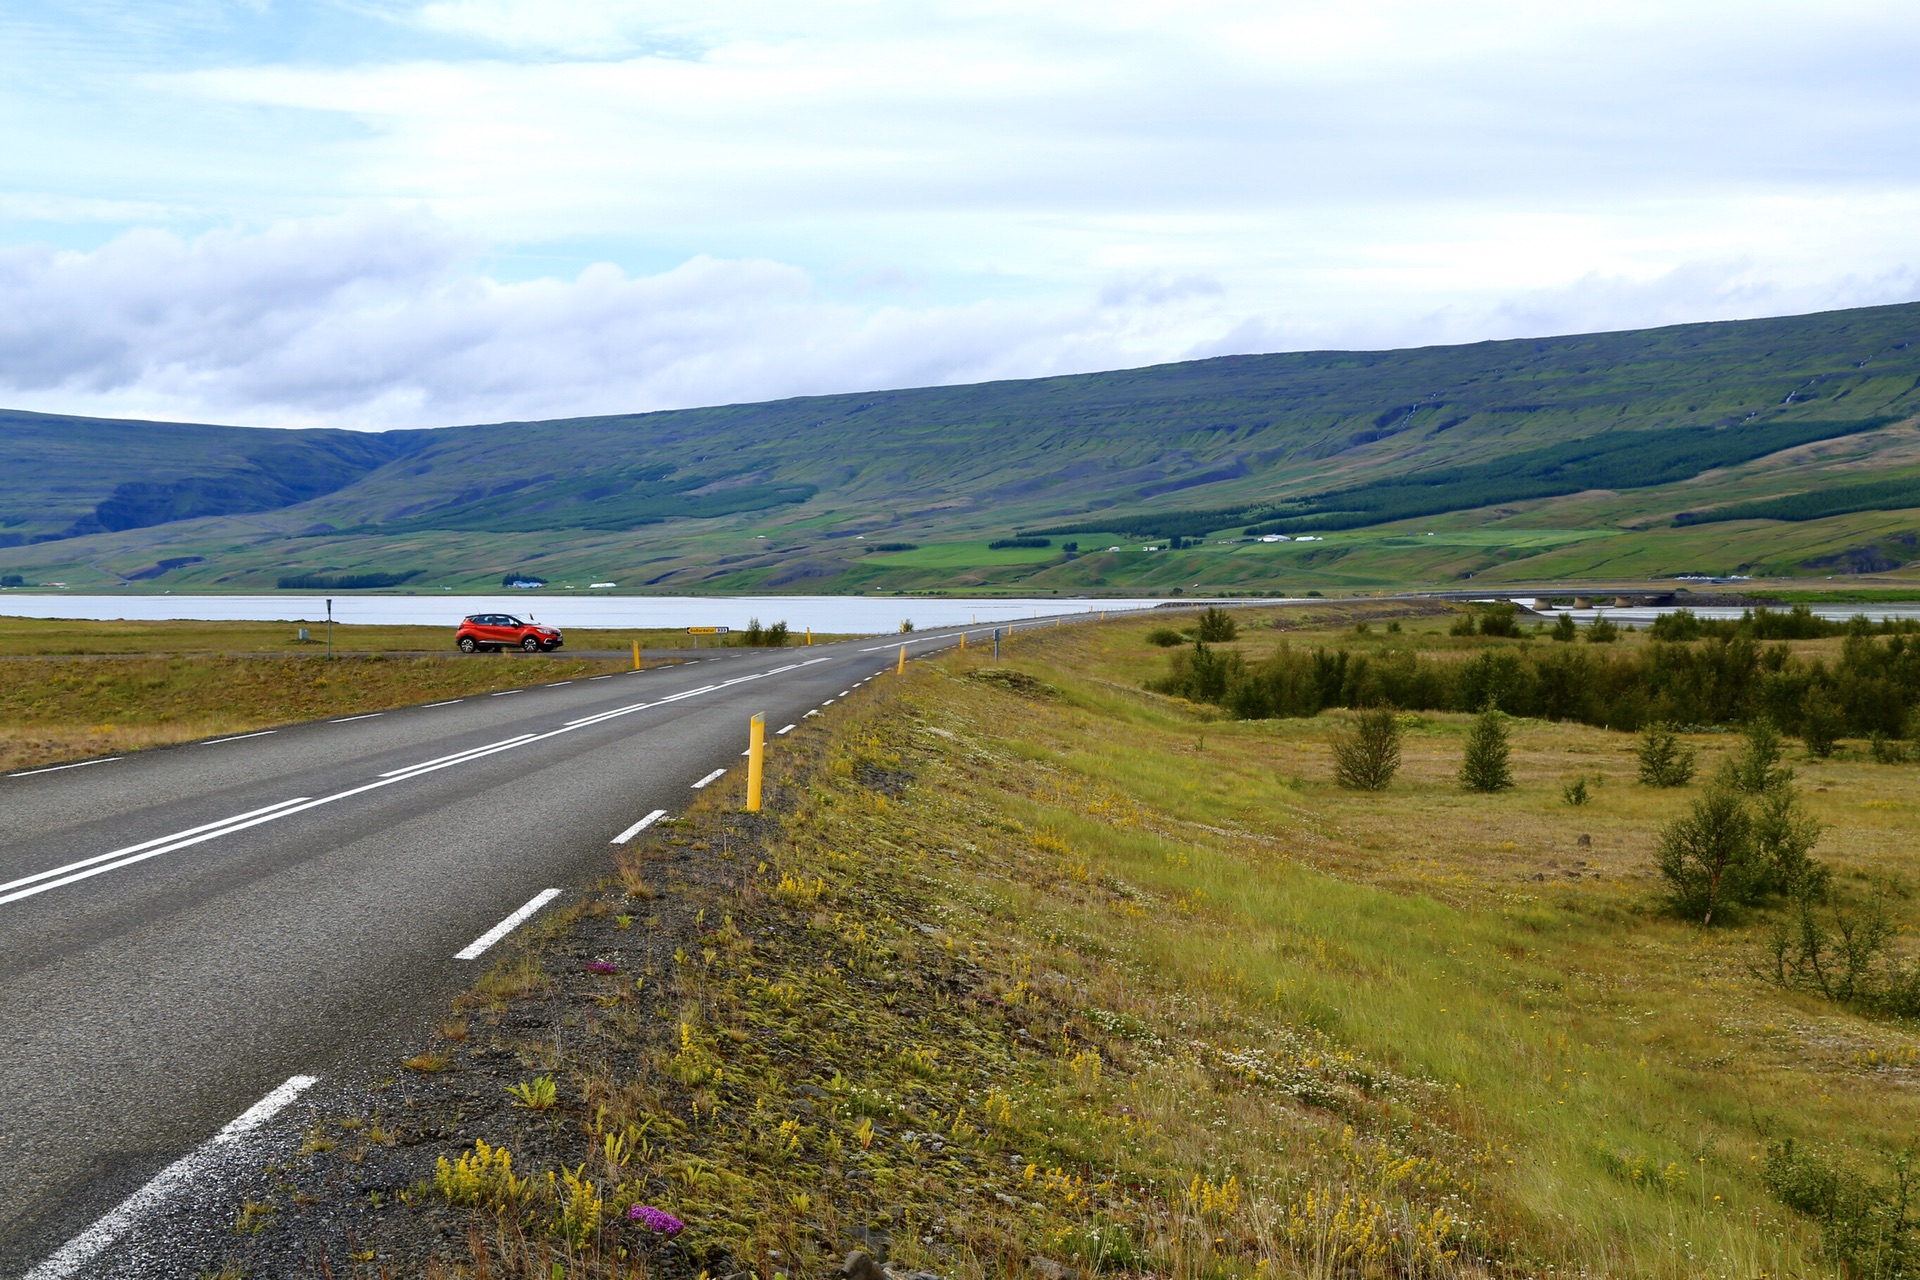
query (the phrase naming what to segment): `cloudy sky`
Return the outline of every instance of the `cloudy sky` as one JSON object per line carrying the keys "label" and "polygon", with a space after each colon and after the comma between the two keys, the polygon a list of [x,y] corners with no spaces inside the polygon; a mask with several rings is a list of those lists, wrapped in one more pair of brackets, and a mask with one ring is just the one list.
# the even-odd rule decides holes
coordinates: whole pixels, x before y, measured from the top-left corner
{"label": "cloudy sky", "polygon": [[1898,0],[1540,2],[1536,0],[662,0],[11,0],[0,14],[0,406],[278,425],[404,426],[618,411],[1117,367],[1230,352],[1411,345],[1812,310],[1920,298],[1920,6]]}

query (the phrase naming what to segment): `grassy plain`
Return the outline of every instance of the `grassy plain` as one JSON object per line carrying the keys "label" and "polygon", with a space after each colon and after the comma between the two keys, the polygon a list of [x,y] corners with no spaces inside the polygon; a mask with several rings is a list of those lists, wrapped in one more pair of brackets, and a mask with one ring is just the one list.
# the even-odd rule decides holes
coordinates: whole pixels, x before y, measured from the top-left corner
{"label": "grassy plain", "polygon": [[370,653],[344,655],[332,662],[315,656],[273,657],[224,655],[38,658],[0,660],[0,773],[331,716],[350,715],[623,669],[628,664],[614,660],[518,655],[460,660],[436,657],[393,657]]}
{"label": "grassy plain", "polygon": [[[1816,1226],[1780,1204],[1760,1176],[1767,1143],[1791,1137],[1879,1178],[1920,1123],[1920,1036],[1772,986],[1756,973],[1764,918],[1706,932],[1664,915],[1650,871],[1656,833],[1693,795],[1637,785],[1629,737],[1580,726],[1520,721],[1514,735],[1517,788],[1490,798],[1459,790],[1462,718],[1424,714],[1408,729],[1403,770],[1384,794],[1349,793],[1332,785],[1328,743],[1343,717],[1237,723],[1141,688],[1166,660],[1145,638],[1154,620],[1124,620],[1017,637],[997,669],[975,651],[916,667],[775,746],[766,817],[737,814],[738,792],[715,788],[687,817],[618,855],[618,879],[505,955],[404,1074],[372,1094],[371,1113],[318,1117],[305,1146],[257,1191],[280,1223],[234,1256],[281,1260],[332,1231],[431,1276],[815,1275],[852,1245],[965,1280],[1047,1271],[1206,1277],[1544,1274],[1743,1277],[1835,1274]],[[1841,881],[1883,878],[1910,892],[1920,768],[1873,764],[1855,743],[1828,759],[1793,761]],[[1364,637],[1347,610],[1275,614],[1289,643],[1412,644],[1438,652],[1483,643],[1442,635],[1445,618],[1380,604]],[[622,1219],[637,1202],[666,1208],[689,1225],[670,1245]],[[477,1138],[512,1153],[522,1185],[471,1177]],[[398,1202],[344,1204],[324,1187],[409,1186]],[[534,1109],[505,1090],[552,1080],[553,1105]],[[1284,633],[1253,624],[1238,645],[1256,654]],[[1592,802],[1569,807],[1562,785],[1585,776]],[[1695,735],[1708,769],[1731,739]]]}
{"label": "grassy plain", "polygon": [[297,639],[298,623],[50,620],[0,617],[0,773],[328,716],[347,715],[626,668],[635,641],[652,660],[695,644],[684,630],[568,630],[569,653],[462,655],[451,646],[451,627],[334,626],[334,661],[326,661],[325,627],[308,624],[309,640]]}

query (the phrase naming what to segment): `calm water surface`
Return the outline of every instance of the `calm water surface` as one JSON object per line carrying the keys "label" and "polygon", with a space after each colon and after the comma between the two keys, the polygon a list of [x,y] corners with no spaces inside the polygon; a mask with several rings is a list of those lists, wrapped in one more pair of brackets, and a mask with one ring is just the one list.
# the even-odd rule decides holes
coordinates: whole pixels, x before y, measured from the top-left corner
{"label": "calm water surface", "polygon": [[[784,620],[792,630],[869,634],[898,631],[904,619],[924,628],[1104,611],[1113,612],[1154,607],[1161,600],[1004,599],[950,599],[823,596],[730,597],[635,597],[544,591],[489,594],[342,594],[332,597],[334,621],[351,624],[455,625],[464,615],[481,612],[506,612],[568,628],[638,629],[719,626],[741,629],[756,617],[765,625]],[[0,592],[0,616],[102,620],[321,621],[328,615],[323,595],[91,595]]]}
{"label": "calm water surface", "polygon": [[[765,625],[784,620],[792,630],[864,634],[897,632],[903,619],[925,628],[1053,616],[1148,609],[1163,603],[1201,604],[1205,599],[957,599],[827,596],[724,597],[638,597],[545,591],[489,594],[341,594],[333,597],[333,619],[347,624],[454,625],[464,615],[480,612],[507,612],[570,628],[638,629],[720,625],[739,630],[756,617]],[[108,620],[207,620],[317,622],[326,618],[326,597],[319,595],[100,595],[0,592],[0,616]],[[1814,605],[1811,611],[1825,619],[1842,620],[1862,614],[1871,619],[1920,619],[1920,601],[1853,605]],[[1645,626],[1671,607],[1565,610],[1584,623],[1601,613],[1622,624]],[[1738,618],[1741,608],[1698,606],[1693,611],[1703,618]],[[1241,605],[1282,605],[1325,601],[1272,598],[1229,602]]]}

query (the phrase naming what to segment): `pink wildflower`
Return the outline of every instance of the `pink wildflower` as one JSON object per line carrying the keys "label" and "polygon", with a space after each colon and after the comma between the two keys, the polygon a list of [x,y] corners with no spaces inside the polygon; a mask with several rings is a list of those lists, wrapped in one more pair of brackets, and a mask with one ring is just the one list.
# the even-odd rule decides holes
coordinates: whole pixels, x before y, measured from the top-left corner
{"label": "pink wildflower", "polygon": [[675,1236],[685,1229],[685,1224],[671,1214],[650,1205],[642,1205],[636,1204],[631,1207],[628,1215],[630,1219],[639,1223],[647,1230],[663,1234],[669,1237]]}

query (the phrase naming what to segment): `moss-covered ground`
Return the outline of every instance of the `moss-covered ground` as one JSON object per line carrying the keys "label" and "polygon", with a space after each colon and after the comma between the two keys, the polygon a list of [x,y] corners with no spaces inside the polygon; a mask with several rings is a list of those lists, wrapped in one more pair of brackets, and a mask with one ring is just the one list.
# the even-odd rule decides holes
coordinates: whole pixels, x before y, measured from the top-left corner
{"label": "moss-covered ground", "polygon": [[[1655,835],[1692,797],[1635,783],[1631,738],[1581,726],[1517,723],[1514,791],[1465,795],[1456,780],[1464,721],[1435,714],[1411,720],[1402,772],[1384,794],[1354,794],[1332,786],[1327,744],[1342,718],[1232,723],[1140,688],[1165,659],[1129,619],[1018,638],[997,668],[975,651],[915,667],[776,745],[766,813],[745,816],[724,790],[624,853],[604,888],[511,946],[417,1055],[380,1071],[366,1093],[312,1113],[302,1142],[214,1214],[231,1274],[398,1276],[823,1276],[850,1247],[947,1278],[1104,1272],[1189,1277],[1460,1275],[1771,1276],[1833,1274],[1817,1226],[1779,1203],[1760,1175],[1767,1143],[1790,1136],[1876,1178],[1916,1132],[1920,1043],[1911,1030],[1777,989],[1757,972],[1763,918],[1705,932],[1664,915],[1650,870]],[[1907,885],[1920,774],[1845,744],[1831,760],[1794,762],[1838,876]],[[640,1204],[685,1222],[671,1238],[627,1217]],[[1569,807],[1561,787],[1576,774],[1591,780],[1591,802]],[[1694,737],[1709,767],[1729,738]]]}

